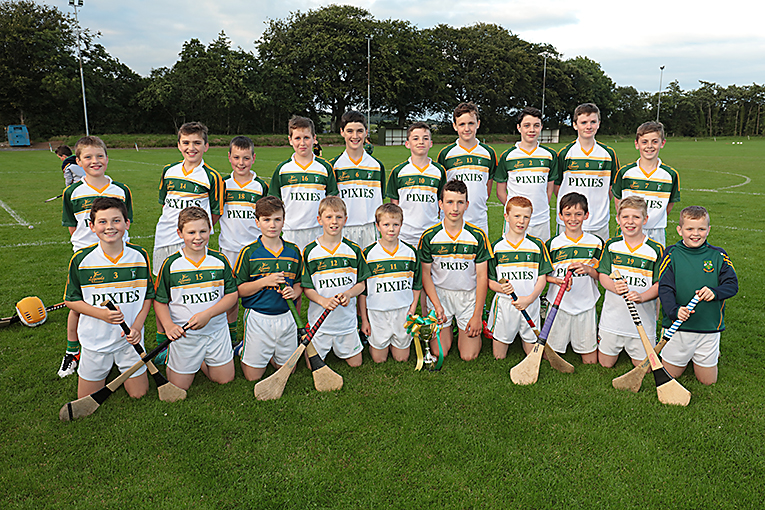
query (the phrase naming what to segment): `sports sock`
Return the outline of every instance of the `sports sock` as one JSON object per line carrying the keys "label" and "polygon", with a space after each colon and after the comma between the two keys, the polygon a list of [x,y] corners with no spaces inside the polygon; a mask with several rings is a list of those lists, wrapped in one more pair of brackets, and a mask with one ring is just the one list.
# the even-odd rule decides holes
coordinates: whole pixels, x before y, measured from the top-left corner
{"label": "sports sock", "polygon": [[228,324],[230,336],[232,343],[236,343],[237,341],[237,328],[238,320],[234,320],[233,322],[229,322]]}
{"label": "sports sock", "polygon": [[156,336],[157,345],[159,345],[168,339],[167,335],[164,333],[158,332],[157,331]]}
{"label": "sports sock", "polygon": [[80,344],[78,340],[67,340],[67,346],[66,351],[67,353],[76,354],[80,352]]}

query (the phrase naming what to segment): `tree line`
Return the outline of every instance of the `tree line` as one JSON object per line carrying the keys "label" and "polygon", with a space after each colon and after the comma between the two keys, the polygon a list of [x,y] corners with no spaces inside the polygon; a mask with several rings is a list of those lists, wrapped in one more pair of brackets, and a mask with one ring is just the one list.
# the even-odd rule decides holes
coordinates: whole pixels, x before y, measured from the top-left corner
{"label": "tree line", "polygon": [[[582,56],[566,59],[551,45],[528,43],[500,25],[481,23],[459,28],[443,25],[422,29],[405,20],[377,20],[365,9],[343,5],[334,5],[270,20],[253,53],[233,46],[223,31],[207,47],[196,38],[185,42],[174,65],[155,69],[145,78],[112,56],[98,41],[98,33],[82,31],[82,53],[90,129],[94,133],[173,133],[184,121],[201,120],[215,133],[283,133],[289,116],[300,113],[316,120],[329,117],[329,129],[335,131],[342,113],[351,107],[366,112],[368,76],[371,93],[372,115],[381,116],[390,125],[404,126],[414,118],[433,118],[448,128],[453,106],[462,101],[473,101],[480,107],[484,133],[514,133],[514,114],[526,105],[541,107],[543,75],[546,66],[544,105],[545,128],[565,126],[576,105],[585,102],[597,103],[603,115],[601,132],[630,135],[641,122],[657,118],[658,93],[641,92],[630,86],[617,86],[594,60]],[[0,124],[25,123],[34,137],[84,132],[77,52],[77,28],[73,17],[53,7],[26,0],[0,2]],[[677,82],[670,82],[661,93],[660,119],[671,136],[759,135],[763,133],[765,92],[764,85],[723,86],[702,81],[697,89],[683,91]]]}

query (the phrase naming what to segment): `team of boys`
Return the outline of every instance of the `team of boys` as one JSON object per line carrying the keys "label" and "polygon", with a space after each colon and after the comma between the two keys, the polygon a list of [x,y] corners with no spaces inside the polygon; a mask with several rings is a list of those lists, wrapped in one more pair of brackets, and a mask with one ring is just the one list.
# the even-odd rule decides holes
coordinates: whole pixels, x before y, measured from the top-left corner
{"label": "team of boys", "polygon": [[[517,334],[528,353],[536,339],[519,310],[526,310],[539,325],[540,295],[549,282],[548,298],[552,301],[568,270],[575,272],[547,341],[558,352],[565,352],[569,343],[585,362],[613,366],[623,349],[637,365],[646,355],[621,294],[635,302],[650,338],[654,339],[659,297],[664,308],[664,328],[678,317],[686,322],[662,353],[667,370],[677,378],[692,360],[697,378],[706,385],[716,381],[720,334],[724,327],[724,300],[738,292],[735,271],[724,250],[708,245],[709,214],[696,205],[683,209],[677,229],[683,240],[663,251],[667,213],[679,198],[678,175],[657,157],[665,141],[661,123],[641,124],[635,141],[641,159],[620,169],[614,150],[594,140],[600,121],[597,106],[587,103],[576,108],[572,121],[579,137],[557,153],[539,144],[541,112],[528,107],[517,116],[521,141],[498,158],[492,148],[478,141],[479,112],[473,103],[461,103],[452,117],[459,139],[442,150],[436,163],[427,156],[432,143],[429,125],[415,122],[408,128],[406,144],[412,156],[392,170],[387,183],[382,163],[364,150],[367,128],[363,114],[350,111],[340,120],[346,151],[329,162],[313,155],[315,132],[311,119],[293,116],[288,125],[293,157],[277,166],[269,186],[252,171],[255,150],[249,137],[234,137],[228,151],[233,173],[225,181],[202,160],[208,147],[206,127],[196,122],[180,127],[178,147],[184,160],[163,168],[159,197],[163,212],[156,227],[152,274],[147,251],[127,241],[132,212],[130,189],[104,175],[108,161],[105,144],[96,137],[83,137],[76,145],[76,161],[86,176],[64,190],[63,224],[69,228],[74,250],[64,297],[70,312],[66,353],[59,376],[78,371],[80,398],[102,388],[113,363],[123,372],[140,359],[134,349],[153,301],[157,320],[157,342],[172,339],[166,362],[169,382],[188,390],[200,368],[213,382],[233,381],[235,351],[248,381],[261,378],[269,363],[280,368],[297,346],[297,328],[285,301],[305,294],[309,301],[308,318],[312,324],[325,309],[333,310],[312,341],[322,359],[331,350],[351,366],[361,365],[363,348],[358,331],[368,336],[372,360],[408,360],[411,338],[403,327],[408,315],[414,314],[422,296],[421,310],[433,309],[441,323],[458,322],[458,350],[463,360],[476,359],[481,348],[482,314],[487,288],[495,292],[488,319],[496,359],[503,359]],[[487,200],[494,182],[504,207],[504,234],[493,245],[489,242]],[[144,369],[124,384],[130,396],[139,397],[149,389]],[[554,192],[557,197],[558,235],[550,238],[548,202]],[[608,238],[610,193],[615,198],[620,235]],[[235,348],[239,297],[245,309],[244,339]],[[598,328],[594,306],[599,297],[598,282],[607,290]],[[444,327],[440,337],[445,356],[452,347],[452,327]],[[220,225],[219,252],[207,248],[214,224]],[[692,313],[683,306],[696,293],[702,301]],[[626,280],[614,283],[608,275],[617,267]],[[100,306],[106,298],[118,305],[116,312]],[[124,320],[131,326],[129,335],[116,326]]]}

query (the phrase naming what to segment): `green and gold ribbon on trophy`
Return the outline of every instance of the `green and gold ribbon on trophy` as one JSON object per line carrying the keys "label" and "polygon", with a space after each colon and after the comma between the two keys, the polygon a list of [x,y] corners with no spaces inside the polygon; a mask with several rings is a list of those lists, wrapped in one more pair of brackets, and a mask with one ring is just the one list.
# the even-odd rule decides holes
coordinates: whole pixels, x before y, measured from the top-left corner
{"label": "green and gold ribbon on trophy", "polygon": [[[417,358],[415,370],[417,371],[421,370],[424,364],[430,370],[440,370],[443,363],[443,351],[440,340],[440,331],[443,326],[439,324],[434,309],[427,316],[423,317],[416,315],[409,315],[405,324],[406,331],[413,336]],[[434,335],[437,340],[439,351],[438,359],[431,354],[429,344]],[[426,352],[424,356],[420,342],[424,343]]]}

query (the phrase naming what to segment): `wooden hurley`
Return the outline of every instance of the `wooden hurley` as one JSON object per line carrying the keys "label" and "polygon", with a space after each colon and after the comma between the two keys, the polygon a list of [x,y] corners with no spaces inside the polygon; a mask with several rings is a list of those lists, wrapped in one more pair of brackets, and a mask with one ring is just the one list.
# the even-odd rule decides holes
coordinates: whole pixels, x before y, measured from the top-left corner
{"label": "wooden hurley", "polygon": [[[158,370],[151,360],[147,360],[146,365],[149,372],[155,381],[158,390],[159,400],[167,402],[173,402],[185,399],[187,395],[186,391],[169,382]],[[113,311],[118,310],[111,300],[106,300],[101,305]],[[126,336],[130,334],[130,327],[123,321],[119,324]],[[132,345],[141,357],[145,352],[142,346],[138,343]]]}
{"label": "wooden hurley", "polygon": [[[567,270],[564,280],[549,311],[541,332],[538,336],[538,339],[533,348],[528,354],[525,359],[511,369],[510,373],[511,379],[515,384],[524,385],[528,385],[533,384],[537,381],[540,367],[541,359],[544,352],[548,336],[555,318],[561,301],[573,274],[573,270]],[[524,318],[529,316],[524,313]],[[533,322],[530,322],[533,330]],[[571,372],[573,372],[573,366],[571,366]],[[555,352],[551,348],[550,352]],[[552,357],[550,360],[552,366]]]}
{"label": "wooden hurley", "polygon": [[[691,393],[679,383],[666,371],[650,343],[634,303],[626,298],[627,293],[623,293],[622,296],[626,302],[641,339],[653,372],[656,384],[658,399],[665,404],[687,406],[691,398]],[[624,280],[618,270],[614,270],[610,276],[614,280]]]}
{"label": "wooden hurley", "polygon": [[[271,400],[280,398],[286,385],[288,379],[292,372],[294,367],[309,344],[313,336],[330,312],[329,308],[325,310],[316,322],[303,338],[301,342],[285,364],[272,375],[256,384],[254,390],[254,394],[258,400]],[[331,373],[331,368],[325,366]],[[314,374],[315,386],[316,384],[316,377]],[[322,375],[328,373],[322,371]],[[287,300],[289,304],[292,300]],[[293,313],[297,314],[296,309]],[[294,308],[294,302],[291,307]]]}
{"label": "wooden hurley", "polygon": [[[637,393],[641,386],[644,377],[651,369],[649,358],[645,358],[642,362],[627,373],[612,380],[612,384],[614,388],[622,390],[628,390]],[[653,350],[658,355],[666,344],[672,337],[683,321],[676,319],[669,329],[665,330],[663,337]],[[694,295],[687,307],[690,312],[694,309],[699,300],[698,296]]]}

